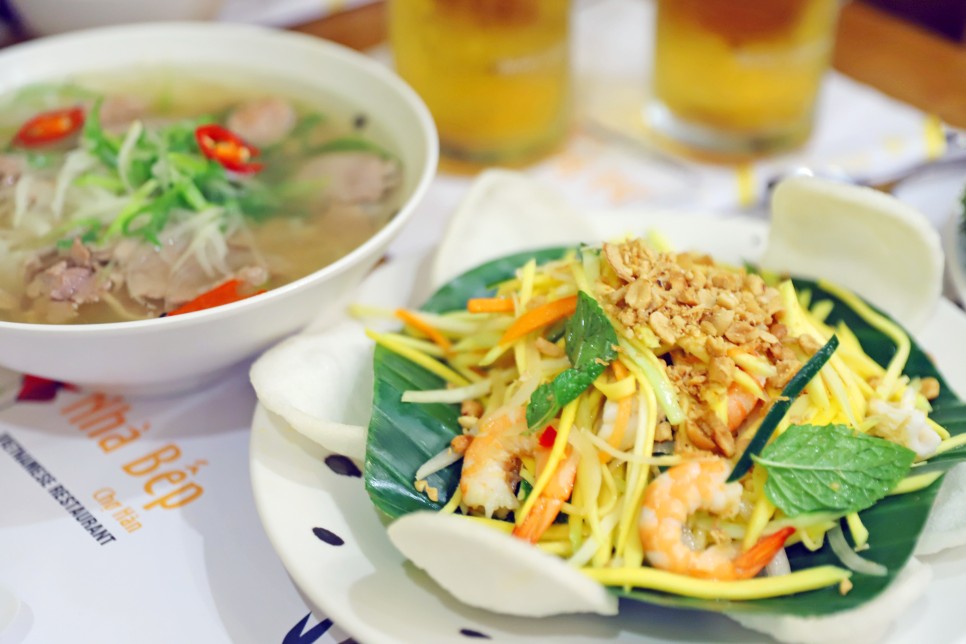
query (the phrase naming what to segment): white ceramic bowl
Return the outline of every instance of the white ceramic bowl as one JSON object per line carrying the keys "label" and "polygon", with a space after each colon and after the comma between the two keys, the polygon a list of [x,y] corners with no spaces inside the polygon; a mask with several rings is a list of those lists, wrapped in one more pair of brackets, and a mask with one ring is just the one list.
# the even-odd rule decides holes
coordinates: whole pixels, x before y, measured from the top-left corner
{"label": "white ceramic bowl", "polygon": [[112,25],[143,22],[181,20],[207,20],[216,17],[224,0],[10,0],[11,7],[29,33],[39,36]]}
{"label": "white ceramic bowl", "polygon": [[43,39],[0,52],[0,93],[9,92],[24,84],[62,79],[76,75],[150,65],[244,71],[245,77],[265,79],[264,84],[297,89],[298,99],[323,103],[324,96],[333,95],[364,111],[375,126],[380,124],[402,161],[405,200],[398,214],[378,233],[343,258],[303,278],[247,300],[191,314],[150,320],[91,325],[48,325],[0,322],[0,365],[23,372],[93,388],[129,394],[162,394],[191,389],[309,323],[323,308],[339,306],[381,256],[388,245],[408,221],[434,175],[438,156],[438,142],[433,120],[417,95],[387,68],[349,49],[309,36],[248,26],[207,23],[173,23],[104,28]]}

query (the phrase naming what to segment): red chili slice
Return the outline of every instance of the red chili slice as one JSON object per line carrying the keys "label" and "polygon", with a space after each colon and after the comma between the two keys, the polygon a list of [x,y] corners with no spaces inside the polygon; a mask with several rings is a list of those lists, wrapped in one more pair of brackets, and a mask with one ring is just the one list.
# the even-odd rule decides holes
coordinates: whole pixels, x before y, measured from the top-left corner
{"label": "red chili slice", "polygon": [[24,123],[14,137],[14,142],[25,147],[39,146],[57,141],[67,137],[80,129],[84,122],[84,111],[79,106],[40,113]]}
{"label": "red chili slice", "polygon": [[265,292],[264,289],[247,294],[242,292],[243,283],[236,279],[231,279],[203,293],[192,300],[167,313],[167,317],[199,311],[239,301]]}
{"label": "red chili slice", "polygon": [[195,138],[202,153],[208,158],[216,161],[228,170],[243,174],[251,174],[259,171],[263,168],[263,164],[250,161],[261,153],[257,148],[247,143],[239,136],[233,132],[221,126],[214,124],[209,124],[198,127],[195,132]]}
{"label": "red chili slice", "polygon": [[556,440],[557,432],[554,427],[548,425],[544,431],[541,434],[539,438],[539,445],[545,448],[552,448]]}

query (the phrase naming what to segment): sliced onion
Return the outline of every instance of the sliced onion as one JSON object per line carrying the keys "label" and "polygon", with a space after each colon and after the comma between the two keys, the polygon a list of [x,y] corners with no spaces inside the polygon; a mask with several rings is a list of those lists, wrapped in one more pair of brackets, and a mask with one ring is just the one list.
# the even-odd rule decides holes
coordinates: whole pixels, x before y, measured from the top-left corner
{"label": "sliced onion", "polygon": [[461,459],[463,455],[455,453],[448,445],[446,448],[432,457],[420,466],[416,472],[414,477],[416,481],[424,480],[429,476],[455,463]]}
{"label": "sliced onion", "polygon": [[764,571],[766,576],[773,577],[790,574],[791,570],[790,565],[785,548],[781,548],[772,559],[765,567]]}
{"label": "sliced onion", "polygon": [[852,571],[873,576],[884,576],[888,574],[888,569],[882,564],[865,559],[858,555],[848,544],[840,525],[836,524],[834,528],[830,529],[827,534],[830,547],[841,562],[844,565]]}

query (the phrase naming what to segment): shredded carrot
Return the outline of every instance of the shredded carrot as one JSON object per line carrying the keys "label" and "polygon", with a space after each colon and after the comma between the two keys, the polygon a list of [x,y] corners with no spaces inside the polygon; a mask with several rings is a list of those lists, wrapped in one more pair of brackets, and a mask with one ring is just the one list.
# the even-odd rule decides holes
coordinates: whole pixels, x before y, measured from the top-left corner
{"label": "shredded carrot", "polygon": [[619,360],[615,360],[611,362],[611,367],[614,373],[615,380],[619,381],[622,380],[628,376],[630,372]]}
{"label": "shredded carrot", "polygon": [[[607,443],[616,449],[620,449],[620,445],[629,423],[632,407],[632,396],[627,396],[618,400],[618,409],[612,430],[607,439]],[[630,373],[626,367],[618,360],[614,360],[611,365],[615,380],[619,381],[627,377]],[[598,455],[601,463],[607,464],[612,458],[611,455],[604,451],[599,451]]]}
{"label": "shredded carrot", "polygon": [[577,296],[573,295],[549,302],[533,309],[525,313],[515,320],[512,325],[508,328],[498,342],[499,345],[507,345],[529,333],[571,315],[576,311],[577,301]]}
{"label": "shredded carrot", "polygon": [[395,316],[401,320],[424,334],[436,344],[442,348],[445,353],[450,353],[452,349],[452,343],[440,331],[421,318],[409,311],[404,309],[396,309]]}
{"label": "shredded carrot", "polygon": [[[630,422],[630,418],[633,407],[632,406],[633,396],[627,396],[617,401],[618,407],[617,412],[612,430],[607,439],[607,443],[616,449],[619,449]],[[600,463],[607,463],[612,459],[611,455],[604,451],[599,451]]]}
{"label": "shredded carrot", "polygon": [[513,312],[515,309],[512,298],[500,297],[493,297],[489,298],[472,298],[467,301],[467,311],[471,313],[494,313]]}
{"label": "shredded carrot", "polygon": [[247,294],[241,291],[243,283],[236,279],[231,279],[205,292],[188,302],[167,313],[166,316],[172,316],[204,310],[242,300],[264,292],[264,289]]}

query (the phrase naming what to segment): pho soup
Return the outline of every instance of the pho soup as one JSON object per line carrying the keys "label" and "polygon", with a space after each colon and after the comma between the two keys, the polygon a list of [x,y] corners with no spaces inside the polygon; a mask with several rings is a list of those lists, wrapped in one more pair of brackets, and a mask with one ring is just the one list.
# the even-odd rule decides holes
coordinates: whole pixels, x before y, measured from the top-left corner
{"label": "pho soup", "polygon": [[106,323],[183,313],[227,303],[288,283],[330,264],[366,241],[396,213],[402,200],[402,169],[396,154],[365,115],[335,101],[324,109],[255,83],[244,89],[170,71],[134,74],[126,81],[91,80],[25,87],[0,102],[0,284],[0,320],[33,323]]}

